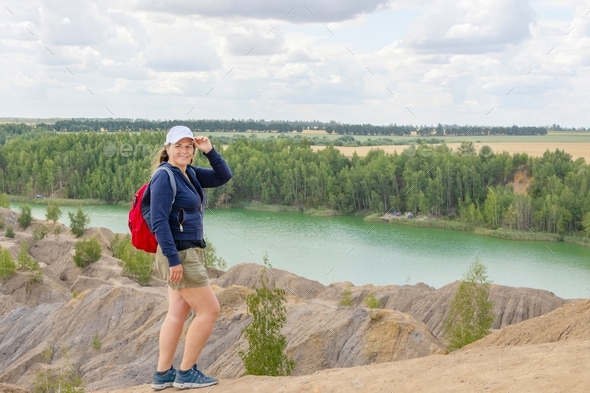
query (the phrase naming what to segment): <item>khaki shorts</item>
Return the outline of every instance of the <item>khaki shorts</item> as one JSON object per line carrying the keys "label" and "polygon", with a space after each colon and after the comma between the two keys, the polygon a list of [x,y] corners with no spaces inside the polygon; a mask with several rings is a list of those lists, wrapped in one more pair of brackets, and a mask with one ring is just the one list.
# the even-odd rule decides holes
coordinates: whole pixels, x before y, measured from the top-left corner
{"label": "khaki shorts", "polygon": [[191,248],[177,252],[183,268],[183,277],[180,283],[173,283],[169,281],[170,275],[170,269],[167,257],[163,255],[160,247],[158,245],[155,258],[156,262],[156,267],[162,279],[164,279],[172,289],[177,290],[183,288],[193,288],[207,286],[209,283],[207,271],[205,267],[205,249],[201,248]]}

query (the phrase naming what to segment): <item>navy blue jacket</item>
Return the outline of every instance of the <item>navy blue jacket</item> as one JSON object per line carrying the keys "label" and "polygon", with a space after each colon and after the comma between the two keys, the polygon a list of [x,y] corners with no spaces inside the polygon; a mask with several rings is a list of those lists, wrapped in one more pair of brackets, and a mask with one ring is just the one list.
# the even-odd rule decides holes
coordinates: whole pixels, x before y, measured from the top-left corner
{"label": "navy blue jacket", "polygon": [[150,186],[150,195],[151,227],[163,254],[167,257],[170,266],[177,266],[180,262],[174,240],[203,240],[203,215],[206,203],[206,198],[203,188],[218,187],[228,182],[232,178],[231,170],[219,153],[213,149],[205,155],[208,159],[212,169],[188,165],[186,171],[191,181],[186,178],[180,169],[164,161],[160,166],[166,166],[172,170],[176,180],[177,192],[173,203],[173,192],[168,172],[160,170],[153,176]]}

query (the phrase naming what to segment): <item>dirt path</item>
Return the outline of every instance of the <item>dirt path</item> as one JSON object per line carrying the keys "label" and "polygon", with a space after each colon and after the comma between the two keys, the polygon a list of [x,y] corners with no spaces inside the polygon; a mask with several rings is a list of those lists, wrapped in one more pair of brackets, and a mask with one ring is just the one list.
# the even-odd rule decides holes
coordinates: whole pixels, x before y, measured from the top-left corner
{"label": "dirt path", "polygon": [[[590,341],[571,341],[514,347],[478,348],[448,355],[437,355],[404,361],[343,369],[324,370],[310,375],[291,377],[256,377],[250,376],[232,380],[221,380],[219,384],[212,389],[212,393],[273,392],[335,392],[413,392],[503,392],[564,392],[573,393],[590,391],[590,374],[587,367],[590,362]],[[149,385],[144,385],[131,388],[113,391],[111,393],[153,393]],[[208,392],[212,388],[205,388],[203,392]]]}

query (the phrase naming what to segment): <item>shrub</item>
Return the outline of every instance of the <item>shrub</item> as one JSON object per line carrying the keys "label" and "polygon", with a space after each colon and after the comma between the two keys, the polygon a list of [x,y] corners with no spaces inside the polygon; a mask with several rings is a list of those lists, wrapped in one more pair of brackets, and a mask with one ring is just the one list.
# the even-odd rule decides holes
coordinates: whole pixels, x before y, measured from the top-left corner
{"label": "shrub", "polygon": [[64,365],[55,369],[47,369],[37,374],[37,378],[34,384],[33,393],[80,393],[84,392],[83,385],[83,381],[75,367],[74,367],[67,358]]}
{"label": "shrub", "polygon": [[60,225],[56,225],[53,230],[54,236],[58,237],[61,232],[61,227]]}
{"label": "shrub", "polygon": [[13,228],[12,226],[8,226],[5,231],[5,236],[8,238],[13,238],[15,237],[15,233]]}
{"label": "shrub", "polygon": [[286,302],[285,291],[276,287],[274,283],[271,285],[269,280],[266,276],[266,269],[272,268],[268,262],[268,257],[265,253],[263,260],[264,265],[255,292],[247,296],[246,300],[248,312],[252,314],[252,321],[243,331],[249,344],[249,351],[238,351],[246,369],[246,374],[253,375],[266,375],[271,376],[290,375],[295,366],[295,362],[287,357],[284,352],[286,347],[286,339],[280,332],[286,321],[286,310],[283,304]]}
{"label": "shrub", "polygon": [[78,241],[75,245],[75,253],[73,258],[75,263],[78,267],[83,268],[94,262],[98,261],[101,255],[101,247],[98,241],[95,237],[91,237],[93,238]]}
{"label": "shrub", "polygon": [[1,217],[0,218],[0,228],[3,228],[5,224],[5,217],[3,216]]}
{"label": "shrub", "polygon": [[51,203],[47,205],[46,210],[46,214],[45,216],[47,221],[53,221],[54,223],[55,224],[62,214],[62,212],[59,206],[55,204]]}
{"label": "shrub", "polygon": [[8,195],[5,193],[0,193],[0,207],[6,208],[10,208],[10,204],[8,199]]}
{"label": "shrub", "polygon": [[17,261],[19,270],[23,271],[27,274],[30,274],[30,281],[41,281],[42,277],[42,272],[40,266],[38,262],[32,259],[28,252],[29,248],[27,241],[23,241],[17,257]]}
{"label": "shrub", "polygon": [[17,220],[17,221],[21,228],[25,229],[29,227],[32,221],[32,218],[31,209],[29,205],[21,205],[20,209],[21,213],[21,214]]}
{"label": "shrub", "polygon": [[349,306],[347,307],[353,306],[354,303],[352,297],[352,293],[349,285],[348,284],[343,292],[343,293],[339,303],[339,306]]}
{"label": "shrub", "polygon": [[493,303],[488,300],[490,282],[487,278],[487,267],[476,258],[465,275],[450,305],[450,308],[443,322],[445,337],[448,343],[448,349],[452,351],[463,347],[484,337],[489,334],[494,320],[493,309]]}
{"label": "shrub", "polygon": [[90,218],[83,212],[81,207],[78,207],[76,214],[68,213],[70,221],[70,229],[73,234],[77,237],[82,236],[87,226],[90,222]]}
{"label": "shrub", "polygon": [[381,308],[381,304],[379,300],[377,299],[376,298],[374,294],[370,294],[365,297],[365,304],[371,309]]}
{"label": "shrub", "polygon": [[33,229],[33,240],[40,240],[46,237],[48,232],[48,228],[44,225],[42,224],[40,225],[36,225]]}
{"label": "shrub", "polygon": [[153,273],[154,255],[134,248],[130,242],[125,245],[122,253],[120,265],[122,266],[122,274],[132,279],[141,285],[148,285]]}
{"label": "shrub", "polygon": [[0,247],[0,279],[6,279],[16,272],[16,265],[9,251],[6,249]]}
{"label": "shrub", "polygon": [[98,333],[95,333],[94,338],[93,336],[92,346],[94,350],[100,350],[102,346]]}
{"label": "shrub", "polygon": [[116,234],[111,242],[109,247],[113,254],[113,257],[121,259],[124,252],[126,246],[131,243],[130,235],[124,235]]}
{"label": "shrub", "polygon": [[204,238],[207,245],[205,255],[205,266],[216,268],[221,270],[225,270],[227,268],[227,264],[224,258],[220,257],[216,254],[216,249],[213,245],[208,238]]}

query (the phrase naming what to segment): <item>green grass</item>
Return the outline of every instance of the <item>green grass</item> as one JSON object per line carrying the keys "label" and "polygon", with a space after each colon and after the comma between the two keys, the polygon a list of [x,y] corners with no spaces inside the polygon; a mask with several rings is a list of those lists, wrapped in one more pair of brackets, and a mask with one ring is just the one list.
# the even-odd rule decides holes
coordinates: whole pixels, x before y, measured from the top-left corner
{"label": "green grass", "polygon": [[24,196],[13,195],[9,195],[8,198],[10,202],[24,203],[40,205],[47,205],[51,203],[55,204],[59,206],[85,206],[102,205],[107,204],[106,201],[95,199],[76,199],[54,198],[32,198]]}

